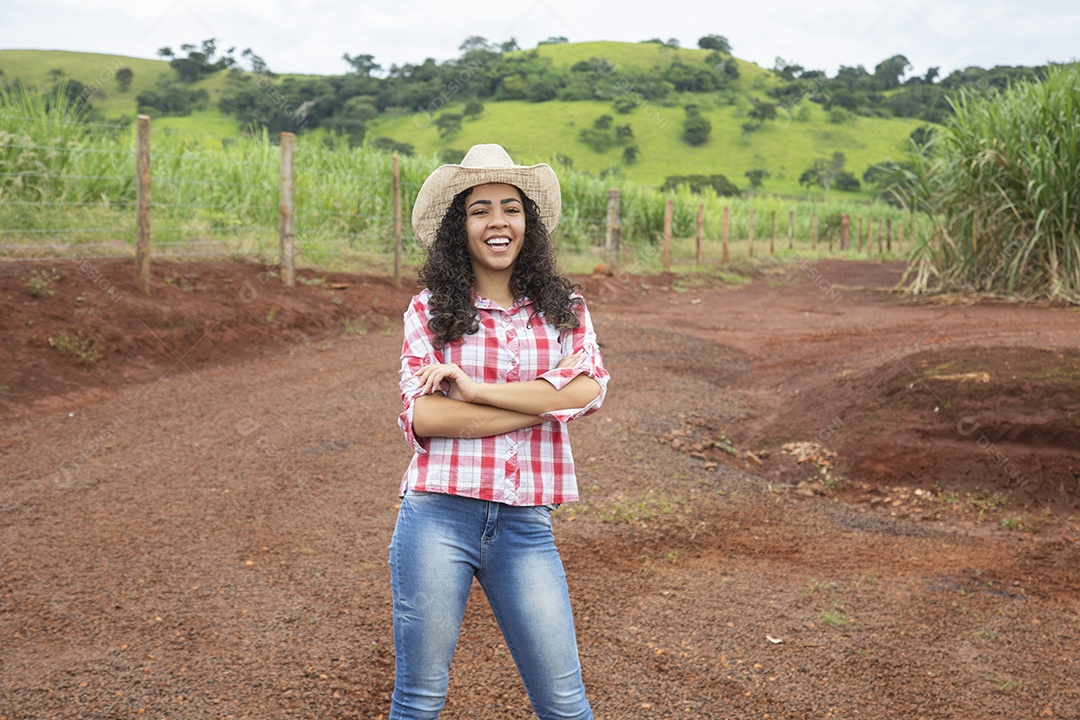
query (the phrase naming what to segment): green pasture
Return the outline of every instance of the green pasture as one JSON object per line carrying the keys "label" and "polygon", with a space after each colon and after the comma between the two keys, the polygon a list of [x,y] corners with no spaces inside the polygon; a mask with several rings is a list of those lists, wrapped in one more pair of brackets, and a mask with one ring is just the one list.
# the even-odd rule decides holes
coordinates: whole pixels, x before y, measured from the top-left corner
{"label": "green pasture", "polygon": [[[444,139],[425,114],[410,114],[395,118],[379,118],[369,127],[368,138],[385,136],[413,145],[418,154],[436,154],[449,148],[463,152],[477,142],[497,142],[504,145],[519,162],[548,161],[559,155],[571,158],[575,169],[598,174],[615,167],[628,180],[658,188],[668,176],[721,173],[742,189],[750,188],[745,172],[759,167],[768,170],[771,175],[760,190],[806,198],[821,198],[822,188],[809,191],[798,185],[798,177],[817,159],[842,151],[847,158],[846,169],[859,177],[867,168],[884,160],[901,158],[910,132],[926,123],[909,119],[856,118],[847,124],[832,124],[818,105],[807,103],[807,119],[801,120],[785,115],[750,134],[740,128],[747,120],[745,107],[717,104],[712,97],[683,96],[684,103],[695,102],[713,125],[709,139],[703,146],[689,147],[680,138],[685,113],[681,102],[676,108],[644,103],[626,115],[615,113],[610,103],[593,101],[531,103],[519,100],[485,104],[484,114],[462,123],[461,132]],[[629,123],[640,151],[637,163],[621,165],[622,146],[598,153],[579,139],[580,130],[591,127],[597,116],[612,115],[615,126]],[[463,105],[449,107],[444,111],[461,113]]]}

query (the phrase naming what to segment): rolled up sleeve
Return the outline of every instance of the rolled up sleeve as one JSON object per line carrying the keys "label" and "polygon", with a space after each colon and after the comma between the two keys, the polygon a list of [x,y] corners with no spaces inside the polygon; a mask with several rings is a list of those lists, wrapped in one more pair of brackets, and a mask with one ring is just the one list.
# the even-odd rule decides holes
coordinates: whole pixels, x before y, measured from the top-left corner
{"label": "rolled up sleeve", "polygon": [[404,338],[401,358],[400,379],[399,386],[403,409],[398,418],[398,424],[404,434],[406,441],[417,454],[424,454],[428,452],[426,439],[415,436],[413,423],[415,400],[422,395],[422,385],[415,374],[419,369],[434,362],[441,362],[441,354],[434,348],[431,332],[427,326],[427,306],[422,296],[415,296],[404,316]]}
{"label": "rolled up sleeve", "polygon": [[569,408],[551,411],[540,415],[543,419],[566,422],[591,414],[601,407],[606,396],[609,374],[604,367],[591,317],[583,300],[579,313],[580,325],[576,328],[565,331],[562,340],[562,357],[584,351],[584,357],[578,364],[572,367],[553,369],[539,375],[537,379],[542,379],[552,384],[559,391],[578,376],[585,375],[596,381],[600,387],[600,392],[590,403],[580,408]]}

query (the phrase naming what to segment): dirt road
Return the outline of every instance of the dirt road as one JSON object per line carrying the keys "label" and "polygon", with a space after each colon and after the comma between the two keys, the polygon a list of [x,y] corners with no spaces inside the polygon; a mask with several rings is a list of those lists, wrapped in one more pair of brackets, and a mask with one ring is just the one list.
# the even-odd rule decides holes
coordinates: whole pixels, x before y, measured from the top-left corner
{"label": "dirt road", "polygon": [[[584,499],[556,512],[556,533],[569,574],[587,683],[597,718],[1080,718],[1080,356],[1080,313],[1062,308],[910,304],[883,290],[896,282],[899,266],[824,261],[768,268],[746,285],[723,284],[714,276],[581,278],[613,380],[605,408],[572,428]],[[160,264],[150,299],[134,294],[126,265],[100,261],[92,268],[59,264],[51,295],[28,293],[29,265],[0,267],[0,334],[0,718],[385,718],[393,671],[386,550],[396,511],[395,489],[409,456],[395,423],[400,316],[409,294],[382,279],[304,272],[305,282],[288,294],[261,267]],[[528,701],[481,594],[475,593],[455,660],[446,718],[529,718]],[[56,341],[66,329],[70,345],[103,359],[82,365]]]}

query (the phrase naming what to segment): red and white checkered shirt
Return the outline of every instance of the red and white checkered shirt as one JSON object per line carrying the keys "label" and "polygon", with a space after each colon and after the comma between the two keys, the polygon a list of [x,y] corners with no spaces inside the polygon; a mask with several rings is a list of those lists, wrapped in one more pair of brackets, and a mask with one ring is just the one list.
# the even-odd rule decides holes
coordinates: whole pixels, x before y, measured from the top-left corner
{"label": "red and white checkered shirt", "polygon": [[[572,501],[579,496],[566,422],[598,410],[604,399],[609,373],[604,369],[588,310],[582,305],[579,328],[560,331],[544,321],[542,315],[529,320],[533,302],[527,298],[517,301],[506,311],[493,302],[474,294],[474,302],[479,311],[479,331],[437,351],[433,344],[433,334],[428,328],[430,293],[427,289],[413,298],[404,317],[404,341],[401,360],[400,389],[404,408],[398,422],[415,452],[399,488],[403,495],[406,489],[453,494],[514,505],[531,506]],[[598,382],[602,391],[588,406],[544,413],[546,422],[516,431],[483,438],[459,437],[416,437],[413,431],[414,402],[421,394],[421,385],[414,373],[430,363],[454,363],[476,381],[487,383],[525,382],[543,378],[559,390],[582,373]],[[586,358],[573,368],[555,368],[563,357],[584,350]]]}

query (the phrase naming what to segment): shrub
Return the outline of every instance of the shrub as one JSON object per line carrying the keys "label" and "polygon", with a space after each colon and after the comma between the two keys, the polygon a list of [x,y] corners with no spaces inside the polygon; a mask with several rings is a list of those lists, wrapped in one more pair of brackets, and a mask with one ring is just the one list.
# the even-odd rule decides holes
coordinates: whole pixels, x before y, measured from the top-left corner
{"label": "shrub", "polygon": [[954,99],[955,114],[937,137],[912,156],[920,186],[912,195],[912,209],[929,211],[935,220],[937,242],[924,238],[916,250],[908,277],[911,292],[974,290],[1029,300],[1039,299],[1080,304],[1080,229],[1078,225],[1080,186],[1076,181],[1076,168],[1080,166],[1080,91],[1080,66],[1050,66],[1045,82],[1021,81],[1004,93],[987,95],[965,90]]}

